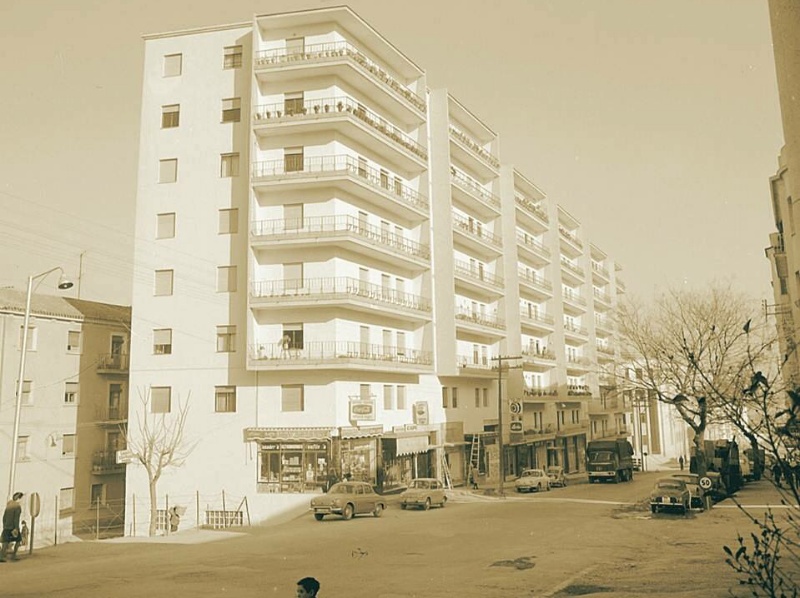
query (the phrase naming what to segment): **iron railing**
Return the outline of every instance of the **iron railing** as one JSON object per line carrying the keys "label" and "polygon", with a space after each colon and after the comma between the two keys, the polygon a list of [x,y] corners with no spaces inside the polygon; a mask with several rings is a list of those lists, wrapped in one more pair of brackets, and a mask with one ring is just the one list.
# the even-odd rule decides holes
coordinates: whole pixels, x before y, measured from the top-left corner
{"label": "iron railing", "polygon": [[502,248],[502,241],[500,237],[491,232],[486,229],[484,224],[473,219],[471,220],[453,211],[452,215],[454,224],[458,229],[473,237],[499,248]]}
{"label": "iron railing", "polygon": [[457,363],[460,368],[472,368],[490,370],[493,368],[490,360],[490,356],[477,357],[472,355],[461,355],[457,355]]}
{"label": "iron railing", "polygon": [[458,320],[465,321],[497,329],[505,329],[505,323],[503,319],[495,315],[490,315],[474,312],[469,307],[459,307],[455,313],[455,318]]}
{"label": "iron railing", "polygon": [[586,336],[588,332],[587,328],[573,324],[569,324],[565,322],[564,325],[564,329],[565,331]]}
{"label": "iron railing", "polygon": [[591,391],[588,385],[567,384],[567,394],[571,396],[586,396],[591,395]]}
{"label": "iron railing", "polygon": [[596,300],[606,304],[610,304],[611,300],[610,295],[604,292],[597,289],[594,289],[593,293]]}
{"label": "iron railing", "polygon": [[523,307],[520,310],[520,315],[524,318],[535,321],[550,325],[554,325],[554,319],[552,315],[546,314],[541,314],[532,310],[528,310]]}
{"label": "iron railing", "polygon": [[579,266],[574,264],[566,258],[562,256],[561,261],[562,266],[581,277],[585,276],[584,270]]}
{"label": "iron railing", "polygon": [[476,197],[484,203],[496,209],[500,209],[501,203],[500,198],[486,189],[472,177],[461,171],[451,166],[451,180],[457,186]]}
{"label": "iron railing", "polygon": [[456,275],[467,277],[484,282],[494,286],[501,287],[503,286],[503,279],[502,277],[470,264],[461,260],[454,260],[454,271]]}
{"label": "iron railing", "polygon": [[111,353],[109,354],[100,354],[97,359],[97,369],[102,370],[116,372],[124,372],[129,370],[129,355],[122,353]]}
{"label": "iron railing", "polygon": [[518,270],[519,279],[525,282],[548,292],[552,292],[552,283],[541,276],[534,274],[528,274],[524,269],[520,268]]}
{"label": "iron railing", "polygon": [[585,298],[574,292],[563,292],[563,298],[564,300],[578,305],[585,306],[587,303]]}
{"label": "iron railing", "polygon": [[495,169],[499,168],[500,164],[497,158],[469,135],[454,125],[449,125],[450,134],[461,143],[469,149],[471,153]]}
{"label": "iron railing", "polygon": [[107,473],[117,473],[125,470],[125,463],[117,463],[117,456],[116,451],[99,451],[92,454],[92,470],[94,474]]}
{"label": "iron railing", "polygon": [[583,242],[573,233],[563,226],[559,224],[559,232],[561,236],[567,240],[572,243],[577,247],[583,249]]}
{"label": "iron railing", "polygon": [[523,396],[558,396],[559,392],[558,388],[555,384],[550,386],[536,387],[529,387],[523,391]]}
{"label": "iron railing", "polygon": [[593,271],[597,272],[602,276],[607,279],[609,278],[609,273],[608,269],[598,262],[592,261],[592,267]]}
{"label": "iron railing", "polygon": [[540,359],[551,361],[555,360],[556,358],[555,354],[548,349],[541,349],[534,347],[529,348],[521,350],[521,354],[525,357]]}
{"label": "iron railing", "polygon": [[515,196],[515,203],[532,215],[533,215],[546,223],[549,222],[549,218],[545,210],[537,203],[517,193]]}
{"label": "iron railing", "polygon": [[405,364],[429,366],[433,363],[431,352],[421,351],[416,349],[352,341],[303,341],[299,347],[295,344],[286,349],[282,340],[274,343],[261,343],[250,345],[249,350],[250,358],[257,361],[296,362],[337,362],[351,360],[357,360],[377,362],[381,361]]}
{"label": "iron railing", "polygon": [[110,405],[98,406],[95,410],[95,421],[100,422],[120,422],[128,419],[128,406],[125,402],[115,405]]}
{"label": "iron railing", "polygon": [[549,258],[551,254],[550,250],[543,243],[528,235],[517,231],[517,240],[519,244],[543,255]]}

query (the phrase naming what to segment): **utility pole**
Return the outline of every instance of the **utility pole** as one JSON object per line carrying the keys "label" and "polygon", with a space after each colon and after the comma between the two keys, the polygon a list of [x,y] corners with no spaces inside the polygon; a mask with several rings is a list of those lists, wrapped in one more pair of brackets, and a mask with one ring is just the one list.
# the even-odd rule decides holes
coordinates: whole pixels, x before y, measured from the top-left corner
{"label": "utility pole", "polygon": [[83,261],[84,255],[88,252],[85,250],[79,254],[79,267],[77,281],[77,298],[80,299],[81,297],[81,285],[83,269]]}
{"label": "utility pole", "polygon": [[[489,358],[493,361],[497,361],[498,379],[498,447],[499,451],[498,458],[498,495],[502,497],[504,494],[503,484],[505,475],[504,458],[503,431],[503,411],[502,388],[502,375],[504,368],[503,361],[519,360],[522,356],[497,356]],[[510,369],[506,365],[504,369]]]}

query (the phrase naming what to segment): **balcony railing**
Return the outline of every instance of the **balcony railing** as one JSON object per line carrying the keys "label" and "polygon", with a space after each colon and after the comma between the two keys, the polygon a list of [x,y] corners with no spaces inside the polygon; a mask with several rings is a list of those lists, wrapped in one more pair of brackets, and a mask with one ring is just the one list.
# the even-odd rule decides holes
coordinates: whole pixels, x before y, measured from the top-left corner
{"label": "balcony railing", "polygon": [[123,463],[117,463],[116,455],[116,451],[99,451],[92,454],[92,472],[96,474],[111,473],[117,473],[125,470],[125,466]]}
{"label": "balcony railing", "polygon": [[292,346],[285,348],[283,342],[273,343],[262,343],[249,346],[251,359],[259,361],[298,362],[313,362],[324,361],[333,362],[351,360],[358,360],[378,362],[392,362],[401,364],[422,365],[427,366],[432,364],[432,353],[408,348],[350,341],[305,341],[299,346]]}
{"label": "balcony railing", "polygon": [[306,45],[302,50],[290,50],[285,48],[261,51],[256,54],[256,67],[267,65],[302,61],[307,62],[329,62],[338,60],[343,57],[347,58],[357,65],[364,72],[370,74],[372,78],[403,98],[421,112],[426,112],[426,105],[423,99],[393,78],[382,68],[359,51],[356,46],[346,41]]}
{"label": "balcony railing", "polygon": [[128,407],[127,403],[119,403],[121,404],[98,406],[95,410],[95,419],[99,422],[119,422],[126,421],[128,417]]}
{"label": "balcony railing", "polygon": [[516,192],[515,197],[515,203],[531,214],[545,222],[549,222],[549,218],[545,210],[537,203]]}
{"label": "balcony railing", "polygon": [[583,249],[583,242],[573,233],[563,226],[559,224],[559,232],[561,236],[569,241],[579,248]]}
{"label": "balcony railing", "polygon": [[459,229],[471,236],[499,248],[502,248],[502,241],[500,237],[487,230],[483,224],[477,221],[464,217],[457,213],[453,212],[453,222]]}
{"label": "balcony railing", "polygon": [[544,349],[533,347],[523,348],[520,353],[525,357],[533,358],[551,361],[555,361],[556,357],[554,353],[548,349],[544,348]]}
{"label": "balcony railing", "polygon": [[479,357],[468,355],[457,355],[457,363],[459,368],[472,368],[488,370],[492,370],[492,365],[488,356],[484,357]]}
{"label": "balcony railing", "polygon": [[295,237],[312,236],[339,237],[353,235],[377,245],[388,247],[396,251],[407,255],[426,260],[430,258],[430,248],[417,242],[409,240],[402,236],[360,221],[358,217],[349,215],[332,215],[315,217],[265,220],[252,222],[251,229],[252,236],[256,239],[267,240],[285,239]]}
{"label": "balcony railing", "polygon": [[530,274],[521,268],[518,271],[519,281],[529,284],[549,293],[552,293],[552,283],[541,276],[534,274]]}
{"label": "balcony railing", "polygon": [[581,277],[585,276],[584,270],[579,266],[573,263],[566,258],[562,256],[561,261],[562,266]]}
{"label": "balcony railing", "polygon": [[503,285],[503,278],[484,269],[473,266],[468,263],[461,260],[454,260],[454,272],[458,275],[468,277],[485,282],[491,285],[502,287]]}
{"label": "balcony railing", "polygon": [[587,358],[583,356],[574,356],[567,353],[566,359],[568,366],[578,366],[582,368],[591,367],[591,361]]}
{"label": "balcony railing", "polygon": [[569,324],[565,322],[564,325],[564,330],[566,331],[585,336],[589,334],[587,328],[573,324]]}
{"label": "balcony railing", "polygon": [[626,290],[626,285],[622,280],[618,279],[617,278],[616,283],[617,287],[619,291],[624,293]]}
{"label": "balcony railing", "polygon": [[606,304],[610,304],[611,300],[610,295],[604,292],[597,289],[594,289],[593,293],[596,300],[598,300]]}
{"label": "balcony railing", "polygon": [[606,331],[611,331],[613,327],[610,320],[606,318],[596,317],[595,320],[595,324],[596,328]]}
{"label": "balcony railing", "polygon": [[572,292],[565,292],[563,295],[563,299],[577,305],[585,306],[587,303],[585,298],[576,293]]}
{"label": "balcony railing", "polygon": [[615,353],[615,349],[613,348],[615,347],[598,344],[597,347],[597,351],[604,354],[613,356]]}
{"label": "balcony railing", "polygon": [[536,311],[526,309],[522,306],[520,310],[520,315],[524,318],[535,321],[540,322],[552,326],[554,325],[554,319],[552,315],[547,314],[543,314]]}
{"label": "balcony railing", "polygon": [[548,424],[538,429],[524,429],[524,436],[542,436],[556,433],[555,432],[555,426],[552,424]]}
{"label": "balcony railing", "polygon": [[495,315],[489,315],[473,312],[469,308],[463,307],[457,309],[455,313],[455,318],[461,321],[465,321],[497,329],[505,329],[505,323],[503,319],[498,317]]}
{"label": "balcony railing", "polygon": [[476,156],[496,169],[500,166],[499,160],[492,154],[465,132],[450,123],[449,127],[451,135],[464,145]]}
{"label": "balcony railing", "polygon": [[102,370],[121,373],[129,370],[129,355],[122,353],[112,353],[110,354],[100,354],[97,359],[97,369]]}
{"label": "balcony railing", "polygon": [[350,277],[324,277],[322,278],[290,279],[263,281],[256,281],[251,284],[251,297],[256,298],[276,298],[281,299],[303,297],[317,300],[328,298],[349,297],[356,296],[376,302],[419,311],[431,312],[431,304],[429,299],[416,295],[399,291]]}
{"label": "balcony railing", "polygon": [[609,271],[601,264],[597,262],[592,261],[592,267],[593,271],[597,272],[602,276],[607,279],[609,278]]}
{"label": "balcony railing", "polygon": [[451,176],[454,183],[469,193],[477,196],[480,200],[494,208],[499,209],[501,204],[499,197],[495,195],[478,183],[475,179],[451,166]]}
{"label": "balcony railing", "polygon": [[519,232],[517,234],[517,240],[519,244],[530,248],[534,251],[548,257],[552,256],[550,250],[542,243],[534,238]]}
{"label": "balcony railing", "polygon": [[347,96],[336,96],[327,98],[311,99],[300,101],[289,100],[281,103],[276,103],[257,106],[254,112],[254,119],[256,123],[266,121],[285,121],[307,119],[311,118],[315,119],[340,116],[344,114],[350,115],[365,123],[389,139],[426,161],[428,156],[427,151],[407,134],[387,120],[368,109],[355,100]]}
{"label": "balcony railing", "polygon": [[567,394],[570,396],[591,396],[591,391],[588,385],[582,385],[569,384],[567,387]]}
{"label": "balcony railing", "polygon": [[523,389],[523,397],[539,396],[543,397],[550,396],[558,396],[559,393],[558,388],[555,384],[550,386],[536,387],[530,387]]}

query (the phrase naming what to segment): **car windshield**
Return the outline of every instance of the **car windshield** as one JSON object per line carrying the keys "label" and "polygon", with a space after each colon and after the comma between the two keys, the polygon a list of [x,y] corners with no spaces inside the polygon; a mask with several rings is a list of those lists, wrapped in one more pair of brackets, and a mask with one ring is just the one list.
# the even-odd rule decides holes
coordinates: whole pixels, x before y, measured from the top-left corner
{"label": "car windshield", "polygon": [[330,488],[329,493],[342,494],[353,494],[353,488],[351,485],[343,483],[337,483]]}
{"label": "car windshield", "polygon": [[413,480],[410,485],[409,487],[411,488],[420,489],[429,489],[430,487],[430,482],[427,480]]}
{"label": "car windshield", "polygon": [[602,463],[611,462],[613,459],[613,453],[610,451],[598,451],[596,452],[592,452],[588,455],[590,463]]}
{"label": "car windshield", "polygon": [[540,470],[526,470],[522,472],[522,477],[541,477],[542,473]]}
{"label": "car windshield", "polygon": [[666,489],[679,490],[683,489],[683,481],[675,479],[677,480],[669,480],[661,481],[656,484],[659,489]]}

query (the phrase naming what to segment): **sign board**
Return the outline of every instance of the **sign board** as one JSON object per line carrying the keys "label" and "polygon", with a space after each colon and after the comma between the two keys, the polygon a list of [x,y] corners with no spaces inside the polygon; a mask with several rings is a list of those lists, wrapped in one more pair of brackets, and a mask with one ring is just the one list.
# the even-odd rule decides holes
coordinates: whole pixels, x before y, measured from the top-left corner
{"label": "sign board", "polygon": [[523,425],[521,421],[514,421],[510,422],[509,428],[511,432],[520,433],[523,431]]}
{"label": "sign board", "polygon": [[[512,400],[509,407],[511,413],[517,415],[522,413],[522,403],[518,401]],[[513,427],[511,431],[514,431]]]}
{"label": "sign board", "polygon": [[429,422],[429,418],[428,403],[424,401],[414,403],[413,414],[413,420],[415,424],[422,425],[427,425]]}
{"label": "sign board", "polygon": [[135,462],[135,457],[133,451],[126,449],[116,451],[116,464],[129,464]]}
{"label": "sign board", "polygon": [[40,512],[41,506],[40,495],[36,492],[30,493],[29,505],[29,509],[31,517],[34,518],[38,516]]}
{"label": "sign board", "polygon": [[349,419],[354,422],[359,421],[375,421],[376,417],[376,406],[374,398],[362,398],[356,399],[350,399],[350,415]]}
{"label": "sign board", "polygon": [[706,477],[702,477],[699,481],[699,484],[702,489],[707,490],[711,489],[712,485],[712,482],[710,478]]}

